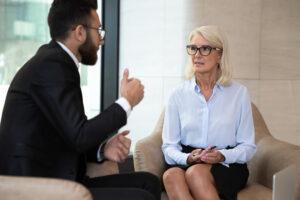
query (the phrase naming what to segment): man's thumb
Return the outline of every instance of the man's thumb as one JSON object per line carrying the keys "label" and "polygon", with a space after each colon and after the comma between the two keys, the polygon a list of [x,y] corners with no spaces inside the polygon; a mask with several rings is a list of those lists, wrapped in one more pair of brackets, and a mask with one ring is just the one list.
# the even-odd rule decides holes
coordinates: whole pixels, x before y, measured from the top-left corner
{"label": "man's thumb", "polygon": [[123,80],[128,81],[129,73],[129,71],[126,67],[123,72]]}
{"label": "man's thumb", "polygon": [[121,133],[120,134],[124,136],[128,135],[130,132],[129,130],[126,130]]}

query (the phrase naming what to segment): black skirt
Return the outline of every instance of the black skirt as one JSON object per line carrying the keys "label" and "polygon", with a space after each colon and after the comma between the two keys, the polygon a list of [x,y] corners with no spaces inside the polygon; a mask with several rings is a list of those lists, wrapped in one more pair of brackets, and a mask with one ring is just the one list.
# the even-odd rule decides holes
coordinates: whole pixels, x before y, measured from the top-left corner
{"label": "black skirt", "polygon": [[[215,181],[217,190],[219,194],[219,197],[223,200],[236,200],[237,198],[237,193],[246,186],[247,181],[249,176],[249,171],[246,163],[244,164],[235,163],[229,164],[229,167],[223,165],[219,163],[215,163],[217,164],[212,164],[211,170],[210,170],[213,177]],[[182,152],[187,153],[189,153],[195,149],[195,148],[188,146],[181,145],[183,149]],[[179,167],[185,170],[189,168],[191,165],[187,166],[177,165],[168,165],[167,168],[175,167]],[[226,148],[229,149],[233,147],[231,147]]]}

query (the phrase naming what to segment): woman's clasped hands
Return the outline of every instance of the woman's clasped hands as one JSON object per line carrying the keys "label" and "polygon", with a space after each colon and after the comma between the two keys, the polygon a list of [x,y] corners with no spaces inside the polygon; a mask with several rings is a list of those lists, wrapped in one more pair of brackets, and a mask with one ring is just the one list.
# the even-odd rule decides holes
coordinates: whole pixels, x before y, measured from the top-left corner
{"label": "woman's clasped hands", "polygon": [[209,146],[205,149],[196,149],[192,151],[189,155],[187,159],[187,163],[190,165],[200,163],[206,163],[210,164],[222,162],[226,159],[225,158],[221,152],[216,149],[216,146]]}

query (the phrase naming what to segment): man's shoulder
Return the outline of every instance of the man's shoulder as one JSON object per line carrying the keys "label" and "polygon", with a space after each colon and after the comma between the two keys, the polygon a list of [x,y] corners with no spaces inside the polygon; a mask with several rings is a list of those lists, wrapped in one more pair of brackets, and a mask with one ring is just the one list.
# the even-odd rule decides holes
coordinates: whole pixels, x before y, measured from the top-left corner
{"label": "man's shoulder", "polygon": [[49,83],[53,82],[54,83],[65,82],[69,80],[74,81],[74,80],[78,81],[79,77],[77,66],[75,64],[68,54],[57,44],[50,43],[40,47],[36,54],[23,66],[21,70],[26,71],[30,71],[32,74],[32,82],[35,83],[45,83],[45,82]]}
{"label": "man's shoulder", "polygon": [[70,56],[54,41],[51,41],[50,43],[42,45],[38,50],[35,56],[34,57],[36,60],[44,62],[50,62],[68,64],[72,64],[74,63]]}

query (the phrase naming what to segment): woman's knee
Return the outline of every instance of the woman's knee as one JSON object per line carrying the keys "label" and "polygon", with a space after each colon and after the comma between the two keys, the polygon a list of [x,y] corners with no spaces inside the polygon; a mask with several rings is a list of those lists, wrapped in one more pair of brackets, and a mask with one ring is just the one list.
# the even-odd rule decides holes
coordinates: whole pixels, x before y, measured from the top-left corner
{"label": "woman's knee", "polygon": [[188,168],[185,174],[185,179],[186,177],[187,182],[191,182],[196,179],[202,181],[200,180],[206,181],[211,178],[210,168],[211,167],[204,164],[197,164]]}
{"label": "woman's knee", "polygon": [[174,168],[171,168],[165,171],[163,175],[163,180],[164,184],[171,184],[176,182],[178,178],[178,176],[182,176],[184,175],[184,171],[181,169],[177,167],[172,167]]}

